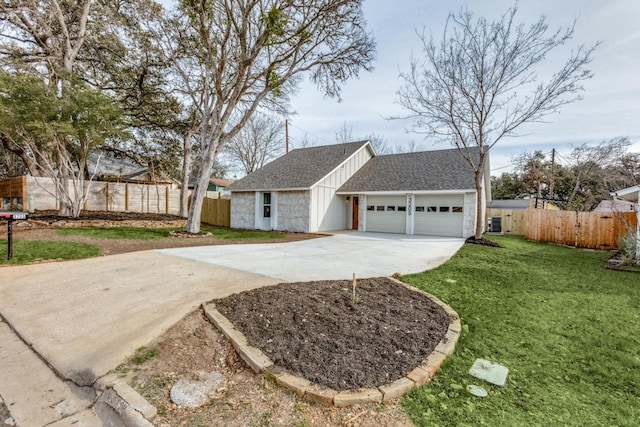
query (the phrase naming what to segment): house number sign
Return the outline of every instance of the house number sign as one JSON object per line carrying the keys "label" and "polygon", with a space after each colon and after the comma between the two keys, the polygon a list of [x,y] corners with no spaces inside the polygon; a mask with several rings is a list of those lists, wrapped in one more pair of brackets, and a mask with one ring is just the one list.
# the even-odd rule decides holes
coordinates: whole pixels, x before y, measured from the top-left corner
{"label": "house number sign", "polygon": [[408,199],[408,208],[407,212],[409,216],[410,215],[412,214],[412,196],[409,196]]}

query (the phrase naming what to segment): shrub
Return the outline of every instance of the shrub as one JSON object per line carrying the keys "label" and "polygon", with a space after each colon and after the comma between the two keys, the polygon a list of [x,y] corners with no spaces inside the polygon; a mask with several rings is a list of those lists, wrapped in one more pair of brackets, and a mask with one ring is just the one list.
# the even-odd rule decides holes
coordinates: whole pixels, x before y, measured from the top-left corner
{"label": "shrub", "polygon": [[630,227],[623,236],[618,239],[618,247],[623,256],[624,262],[635,263],[639,263],[640,261],[637,256],[637,237],[636,230]]}

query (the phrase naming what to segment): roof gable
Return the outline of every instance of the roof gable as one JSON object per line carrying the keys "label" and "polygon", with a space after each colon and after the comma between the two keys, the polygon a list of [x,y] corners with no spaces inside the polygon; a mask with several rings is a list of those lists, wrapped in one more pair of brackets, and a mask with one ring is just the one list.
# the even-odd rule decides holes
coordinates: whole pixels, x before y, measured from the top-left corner
{"label": "roof gable", "polygon": [[305,148],[293,150],[287,154],[273,161],[236,182],[226,189],[233,191],[249,191],[295,189],[308,189],[321,180],[347,160],[359,150],[370,144],[367,140],[349,143]]}
{"label": "roof gable", "polygon": [[[466,190],[475,189],[474,173],[470,166],[457,149],[447,149],[443,150],[374,156],[337,191],[342,192],[376,192],[411,191]],[[477,161],[478,153],[475,149],[472,154]]]}

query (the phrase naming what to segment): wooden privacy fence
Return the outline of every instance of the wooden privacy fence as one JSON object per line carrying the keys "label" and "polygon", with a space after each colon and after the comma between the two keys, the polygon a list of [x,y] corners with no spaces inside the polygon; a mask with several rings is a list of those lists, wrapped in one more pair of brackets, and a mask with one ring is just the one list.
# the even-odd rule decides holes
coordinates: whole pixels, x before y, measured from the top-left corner
{"label": "wooden privacy fence", "polygon": [[201,214],[201,222],[211,225],[225,227],[230,227],[231,199],[220,199],[204,198]]}
{"label": "wooden privacy fence", "polygon": [[20,210],[27,209],[26,202],[27,202],[26,197],[27,190],[26,189],[26,176],[21,176],[0,181],[0,210]]}
{"label": "wooden privacy fence", "polygon": [[506,235],[515,235],[524,236],[526,232],[527,214],[528,210],[505,209],[489,208],[488,207],[486,217],[500,217],[502,222],[501,225],[501,232]]}
{"label": "wooden privacy fence", "polygon": [[529,209],[527,213],[526,232],[525,237],[530,240],[555,243],[573,246],[581,248],[600,249],[615,249],[619,238],[629,231],[636,229],[637,219],[635,212],[590,212],[556,211],[537,209]]}
{"label": "wooden privacy fence", "polygon": [[[157,213],[178,215],[180,206],[180,190],[167,183],[137,182],[115,182],[93,181],[85,184],[88,186],[87,198],[82,210],[93,211],[103,211]],[[0,209],[47,210],[59,210],[59,202],[56,196],[58,190],[52,178],[23,176],[0,181]],[[69,193],[73,195],[72,183],[68,182]]]}

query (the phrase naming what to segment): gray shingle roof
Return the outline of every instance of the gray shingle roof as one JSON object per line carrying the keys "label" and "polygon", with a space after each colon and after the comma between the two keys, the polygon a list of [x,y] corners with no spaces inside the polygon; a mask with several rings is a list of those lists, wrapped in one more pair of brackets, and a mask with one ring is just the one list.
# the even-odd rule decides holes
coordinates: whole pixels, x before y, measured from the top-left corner
{"label": "gray shingle roof", "polygon": [[487,206],[487,208],[502,209],[527,210],[530,204],[530,199],[498,199],[496,200],[492,200]]}
{"label": "gray shingle roof", "polygon": [[[370,160],[337,191],[340,192],[414,191],[437,190],[456,190],[475,189],[474,175],[470,166],[457,149],[447,149],[442,150],[376,156]],[[474,154],[477,160],[477,149]]]}
{"label": "gray shingle roof", "polygon": [[250,174],[231,185],[227,189],[233,191],[246,191],[309,188],[323,178],[367,143],[367,141],[296,149],[266,165],[262,168]]}

